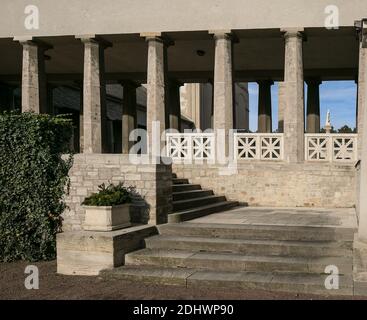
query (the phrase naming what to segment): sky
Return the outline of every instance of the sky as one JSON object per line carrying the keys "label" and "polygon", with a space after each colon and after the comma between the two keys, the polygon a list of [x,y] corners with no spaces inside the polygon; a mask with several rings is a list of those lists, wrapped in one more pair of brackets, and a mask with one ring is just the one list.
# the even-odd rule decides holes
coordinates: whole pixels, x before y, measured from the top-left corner
{"label": "sky", "polygon": [[[353,129],[356,125],[356,106],[357,86],[354,81],[325,81],[320,86],[320,104],[321,126],[322,128],[325,124],[327,111],[330,110],[331,116],[331,123],[334,128],[338,129],[345,125],[347,125]],[[258,97],[258,87],[257,83],[249,83],[250,113],[250,130],[255,133],[257,129]],[[273,131],[275,131],[278,127],[278,84],[276,81],[272,87],[272,99]],[[306,106],[307,86],[305,83],[305,104]]]}

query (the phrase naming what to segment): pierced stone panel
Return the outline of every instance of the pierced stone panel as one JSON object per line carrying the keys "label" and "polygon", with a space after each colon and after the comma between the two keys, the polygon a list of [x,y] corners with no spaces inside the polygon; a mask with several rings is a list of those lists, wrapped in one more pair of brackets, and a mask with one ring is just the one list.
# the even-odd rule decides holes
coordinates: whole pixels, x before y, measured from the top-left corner
{"label": "pierced stone panel", "polygon": [[352,162],[357,160],[357,134],[305,134],[305,159],[308,161],[318,161],[341,162]]}
{"label": "pierced stone panel", "polygon": [[236,133],[235,136],[235,156],[237,160],[283,160],[283,134],[248,134]]}

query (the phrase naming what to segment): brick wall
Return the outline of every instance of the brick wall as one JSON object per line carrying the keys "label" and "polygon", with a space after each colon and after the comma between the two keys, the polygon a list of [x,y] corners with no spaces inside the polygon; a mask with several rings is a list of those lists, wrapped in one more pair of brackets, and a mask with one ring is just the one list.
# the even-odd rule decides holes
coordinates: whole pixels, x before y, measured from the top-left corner
{"label": "brick wall", "polygon": [[109,182],[116,183],[124,180],[126,186],[136,186],[137,195],[134,198],[131,212],[132,222],[158,224],[167,222],[167,215],[172,209],[172,170],[170,165],[160,164],[145,164],[137,165],[130,163],[128,155],[112,154],[76,154],[74,160],[74,164],[69,174],[71,181],[70,192],[66,199],[68,208],[64,213],[64,231],[73,230],[80,230],[84,219],[85,211],[81,205],[84,199],[92,193],[97,191],[100,184]]}

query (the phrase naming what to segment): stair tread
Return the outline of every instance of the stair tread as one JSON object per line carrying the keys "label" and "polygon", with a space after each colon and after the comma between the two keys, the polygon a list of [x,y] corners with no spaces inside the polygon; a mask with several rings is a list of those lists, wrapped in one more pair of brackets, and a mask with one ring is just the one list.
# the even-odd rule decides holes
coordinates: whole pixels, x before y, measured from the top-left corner
{"label": "stair tread", "polygon": [[[159,235],[150,237],[145,240],[148,241],[178,241],[182,242],[205,243],[224,243],[229,245],[234,244],[247,244],[270,245],[276,245],[299,246],[309,247],[320,246],[334,248],[334,247],[338,248],[343,244],[343,248],[352,250],[352,242],[338,241],[311,241],[307,242],[303,241],[277,240],[241,239],[219,238],[200,237],[190,236]],[[347,245],[348,243],[348,247],[344,247]]]}
{"label": "stair tread", "polygon": [[[282,230],[286,231],[293,230],[306,230],[317,230],[319,231],[324,230],[328,230],[331,232],[338,230],[352,232],[354,233],[357,230],[354,228],[350,228],[335,226],[331,226],[305,225],[296,225],[274,224],[238,224],[216,223],[204,223],[184,222],[179,225],[175,224],[168,224],[160,226],[163,228],[168,228],[175,227],[191,229],[193,228],[198,229],[206,229],[210,228],[217,229],[248,230],[246,229],[269,230]],[[237,202],[235,201],[225,201],[228,202]],[[350,239],[353,241],[353,238]]]}
{"label": "stair tread", "polygon": [[150,249],[145,248],[126,255],[130,257],[146,257],[176,259],[188,260],[197,259],[228,261],[239,261],[244,262],[248,261],[261,262],[271,262],[293,264],[318,264],[327,266],[331,264],[339,266],[352,264],[350,257],[331,256],[315,257],[310,257],[266,256],[259,256],[222,252],[204,252],[198,251],[178,250],[156,249]]}
{"label": "stair tread", "polygon": [[225,198],[224,196],[212,195],[208,196],[201,197],[189,199],[174,201],[173,200],[173,204],[180,204],[194,202],[198,202],[202,200],[215,199],[221,198]]}
{"label": "stair tread", "polygon": [[193,193],[208,192],[212,192],[212,190],[205,189],[201,189],[199,190],[192,190],[182,191],[174,192],[171,194],[176,195],[180,195],[189,193]]}
{"label": "stair tread", "polygon": [[[242,282],[246,282],[270,284],[288,284],[291,286],[298,285],[302,285],[309,288],[311,286],[319,286],[327,292],[324,286],[325,274],[299,273],[260,272],[236,271],[209,271],[200,269],[188,268],[174,268],[147,266],[131,266],[125,266],[110,270],[106,270],[101,273],[102,276],[110,275],[117,278],[120,276],[135,276],[161,278],[177,278],[185,281],[190,285],[190,280],[197,281],[205,281],[206,285],[209,281],[216,282],[233,282],[234,284]],[[351,275],[340,275],[340,287],[347,288],[353,288],[353,279]]]}
{"label": "stair tread", "polygon": [[[193,213],[198,211],[208,209],[225,206],[226,205],[228,206],[238,204],[238,202],[234,201],[221,201],[211,204],[202,206],[198,206],[193,208],[176,211],[170,214],[170,215],[179,214]],[[197,198],[195,199],[200,199],[198,198]]]}

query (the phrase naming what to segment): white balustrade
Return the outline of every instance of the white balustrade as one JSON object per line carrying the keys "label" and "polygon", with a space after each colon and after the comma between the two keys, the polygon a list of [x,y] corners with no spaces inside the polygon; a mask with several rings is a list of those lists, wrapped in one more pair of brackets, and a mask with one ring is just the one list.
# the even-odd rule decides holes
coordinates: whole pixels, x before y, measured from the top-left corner
{"label": "white balustrade", "polygon": [[319,134],[305,134],[305,161],[318,161],[341,162],[352,162],[357,161],[357,134]]}
{"label": "white balustrade", "polygon": [[234,138],[234,155],[236,160],[283,160],[284,156],[284,151],[283,134],[273,133],[235,133]]}
{"label": "white balustrade", "polygon": [[166,135],[167,143],[167,156],[171,157],[174,161],[187,160],[215,160],[215,133],[169,133]]}

